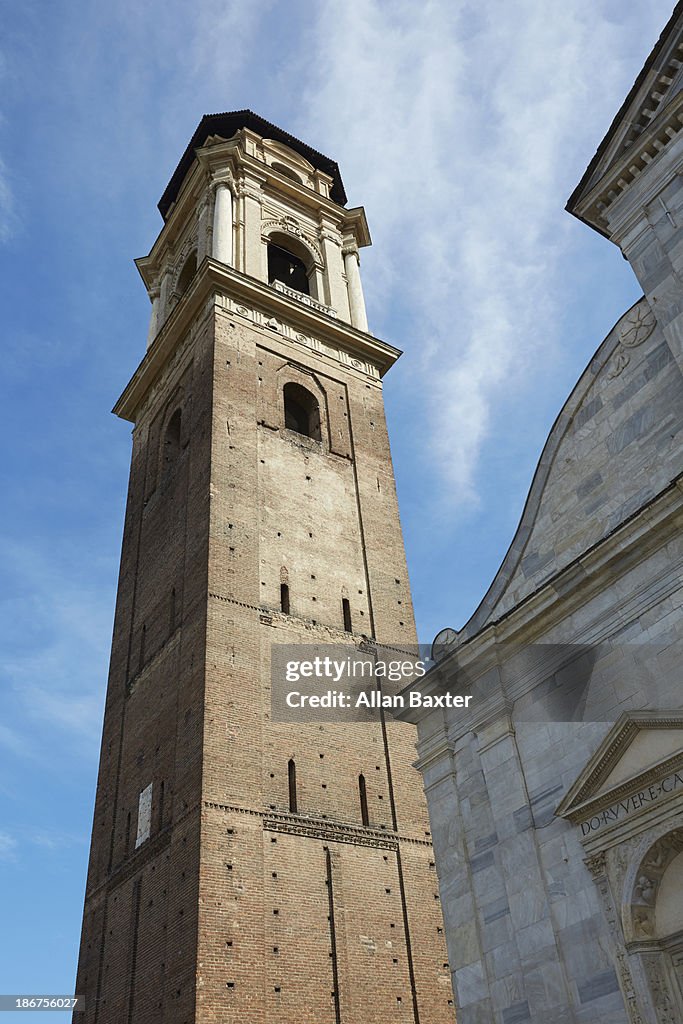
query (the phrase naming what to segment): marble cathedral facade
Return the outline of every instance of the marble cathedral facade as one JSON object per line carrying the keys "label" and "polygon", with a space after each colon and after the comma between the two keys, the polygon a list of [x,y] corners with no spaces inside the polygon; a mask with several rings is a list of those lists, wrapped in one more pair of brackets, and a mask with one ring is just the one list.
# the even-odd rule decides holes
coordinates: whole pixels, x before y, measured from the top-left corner
{"label": "marble cathedral facade", "polygon": [[679,4],[569,202],[567,210],[621,249],[645,292],[607,334],[567,400],[545,444],[515,539],[480,606],[461,631],[446,631],[435,640],[436,667],[418,686],[423,693],[472,692],[470,709],[405,711],[404,717],[418,723],[419,763],[428,798],[459,1024],[681,1024],[683,1015],[683,4]]}

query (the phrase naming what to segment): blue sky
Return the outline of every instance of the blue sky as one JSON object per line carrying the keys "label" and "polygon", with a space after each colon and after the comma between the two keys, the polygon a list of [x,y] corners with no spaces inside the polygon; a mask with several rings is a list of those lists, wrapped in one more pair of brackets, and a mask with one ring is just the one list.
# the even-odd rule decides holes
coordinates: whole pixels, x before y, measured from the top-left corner
{"label": "blue sky", "polygon": [[364,252],[362,269],[372,331],[406,351],[386,382],[386,401],[420,638],[427,642],[442,625],[461,626],[482,597],[512,537],[542,444],[564,399],[602,338],[640,292],[619,250],[564,213],[563,207],[670,13],[671,1],[624,5],[613,0],[565,0],[550,7],[545,0],[442,0],[198,1],[4,2],[0,56],[0,283],[4,324],[2,406],[5,416],[3,474],[2,681],[0,691],[0,991],[70,992],[73,987],[130,450],[130,428],[108,412],[144,352],[149,303],[132,261],[149,250],[161,223],[155,204],[202,113],[249,107],[339,161],[351,205],[365,205],[375,245]]}

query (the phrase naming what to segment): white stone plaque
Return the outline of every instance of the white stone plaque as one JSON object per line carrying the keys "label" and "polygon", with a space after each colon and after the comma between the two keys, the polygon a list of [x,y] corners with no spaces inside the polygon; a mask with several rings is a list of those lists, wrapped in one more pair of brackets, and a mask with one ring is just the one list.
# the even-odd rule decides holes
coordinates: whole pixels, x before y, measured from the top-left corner
{"label": "white stone plaque", "polygon": [[150,836],[151,828],[152,795],[153,787],[152,782],[139,794],[137,834],[135,846],[137,850]]}

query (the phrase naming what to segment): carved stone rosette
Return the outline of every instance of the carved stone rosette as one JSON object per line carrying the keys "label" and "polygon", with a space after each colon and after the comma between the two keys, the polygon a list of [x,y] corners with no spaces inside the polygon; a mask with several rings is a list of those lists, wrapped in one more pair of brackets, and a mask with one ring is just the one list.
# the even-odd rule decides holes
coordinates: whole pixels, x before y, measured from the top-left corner
{"label": "carved stone rosette", "polygon": [[608,376],[613,378],[621,374],[630,361],[630,357],[627,351],[640,345],[651,335],[656,325],[656,319],[650,307],[646,302],[642,302],[627,314],[619,333],[619,344],[615,350],[613,366]]}

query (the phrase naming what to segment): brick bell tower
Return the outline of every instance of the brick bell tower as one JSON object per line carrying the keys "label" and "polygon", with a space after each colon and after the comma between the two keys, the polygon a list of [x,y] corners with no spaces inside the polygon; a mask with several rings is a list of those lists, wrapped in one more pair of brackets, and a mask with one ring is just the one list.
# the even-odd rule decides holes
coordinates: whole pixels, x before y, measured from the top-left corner
{"label": "brick bell tower", "polygon": [[270,653],[273,643],[415,643],[416,638],[380,383],[399,352],[368,333],[357,252],[370,242],[364,211],[347,207],[338,165],[249,111],[204,116],[158,205],[165,222],[149,256],[136,262],[153,304],[147,352],[113,411],[134,424],[131,468],[77,983],[87,1005],[78,1024],[234,1023],[239,1024],[446,1024],[454,1016],[426,807],[414,760],[414,727],[398,722],[285,726],[270,719]]}

